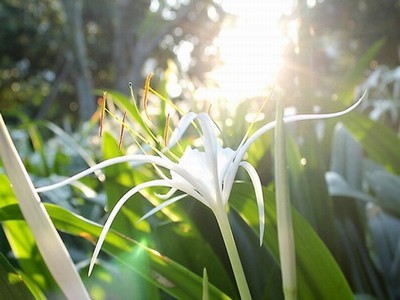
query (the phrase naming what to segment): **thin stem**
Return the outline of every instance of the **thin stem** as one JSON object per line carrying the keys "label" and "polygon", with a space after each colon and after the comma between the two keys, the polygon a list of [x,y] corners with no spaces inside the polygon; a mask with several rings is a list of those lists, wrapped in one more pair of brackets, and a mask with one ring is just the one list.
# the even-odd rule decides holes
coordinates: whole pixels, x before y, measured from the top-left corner
{"label": "thin stem", "polygon": [[295,300],[297,296],[296,271],[295,248],[292,221],[290,200],[290,196],[288,188],[288,178],[286,168],[286,156],[283,117],[283,110],[280,98],[277,102],[277,117],[276,115],[277,125],[275,131],[275,171],[277,218],[278,235],[280,259],[284,294],[286,300]]}
{"label": "thin stem", "polygon": [[243,300],[250,300],[251,296],[247,282],[245,277],[244,272],[237,249],[227,215],[225,208],[214,210],[215,215],[226,247],[231,264],[237,285],[239,290],[240,298]]}

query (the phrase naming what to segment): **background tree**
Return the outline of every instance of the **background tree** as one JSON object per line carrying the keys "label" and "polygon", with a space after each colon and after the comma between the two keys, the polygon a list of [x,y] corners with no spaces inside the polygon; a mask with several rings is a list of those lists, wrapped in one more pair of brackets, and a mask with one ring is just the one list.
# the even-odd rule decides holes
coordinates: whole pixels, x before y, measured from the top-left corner
{"label": "background tree", "polygon": [[[204,72],[211,69],[213,60],[207,56],[203,50],[210,44],[218,32],[224,15],[220,6],[212,1],[113,1],[99,0],[95,5],[89,1],[66,1],[54,0],[27,2],[5,0],[0,18],[6,26],[1,37],[7,46],[0,48],[2,58],[0,65],[2,71],[0,88],[1,108],[18,108],[21,103],[30,116],[58,118],[68,111],[72,113],[79,109],[80,120],[88,120],[95,108],[95,97],[93,88],[109,88],[128,93],[128,82],[132,82],[136,90],[142,86],[145,72],[154,71],[161,77],[169,59],[173,59],[179,67],[181,62],[177,57],[178,51],[185,51],[190,60],[184,68],[191,75],[201,79]],[[18,101],[13,100],[16,93],[19,97]],[[32,102],[32,93],[36,98]],[[22,85],[29,88],[20,89]],[[210,10],[214,12],[210,18]],[[33,83],[34,78],[38,79]]]}

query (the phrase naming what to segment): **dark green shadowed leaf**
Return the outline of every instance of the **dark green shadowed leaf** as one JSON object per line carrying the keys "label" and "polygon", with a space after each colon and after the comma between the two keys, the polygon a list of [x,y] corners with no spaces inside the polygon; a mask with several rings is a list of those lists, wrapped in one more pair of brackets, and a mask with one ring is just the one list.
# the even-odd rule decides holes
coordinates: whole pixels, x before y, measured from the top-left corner
{"label": "dark green shadowed leaf", "polygon": [[311,124],[301,124],[302,128],[307,134],[306,142],[301,147],[297,144],[293,135],[288,138],[286,145],[288,167],[290,192],[293,205],[312,226],[327,246],[331,249],[335,249],[335,244],[336,238],[334,226],[334,217],[331,198],[330,198],[324,175],[326,170],[325,163],[322,156],[316,135],[310,127]]}
{"label": "dark green shadowed leaf", "polygon": [[[298,281],[298,299],[353,299],[353,294],[346,280],[330,252],[318,237],[307,222],[294,210],[292,210],[294,234],[296,247],[296,254]],[[256,204],[253,193],[253,187],[249,184],[244,183],[235,185],[230,201],[230,204],[253,229],[258,235],[258,213]],[[275,257],[276,261],[279,261],[277,234],[275,195],[265,188],[263,190],[265,203],[266,223],[264,239],[264,245],[271,253]]]}
{"label": "dark green shadowed leaf", "polygon": [[14,300],[27,299],[45,299],[44,295],[38,291],[34,294],[30,291],[22,276],[16,271],[3,255],[4,254],[0,253],[0,294],[2,299]]}
{"label": "dark green shadowed leaf", "polygon": [[167,222],[169,223],[160,224],[152,231],[156,242],[161,252],[183,266],[184,266],[200,276],[205,267],[207,269],[209,281],[230,295],[234,295],[236,291],[234,286],[223,265],[208,242],[205,241],[194,225],[184,222]]}

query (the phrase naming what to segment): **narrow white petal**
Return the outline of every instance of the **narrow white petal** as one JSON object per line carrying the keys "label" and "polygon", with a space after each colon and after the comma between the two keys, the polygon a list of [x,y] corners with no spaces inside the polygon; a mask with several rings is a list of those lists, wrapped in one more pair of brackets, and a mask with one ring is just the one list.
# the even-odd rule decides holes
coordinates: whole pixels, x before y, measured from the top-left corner
{"label": "narrow white petal", "polygon": [[[212,201],[215,199],[215,189],[212,188],[213,180],[212,182],[213,177],[210,169],[209,169],[205,158],[206,154],[198,150],[187,147],[177,166],[171,171],[172,180],[175,182],[173,186],[193,196],[197,199],[203,202],[203,200]],[[198,194],[205,198],[203,199],[199,199]],[[193,191],[192,193],[187,191],[188,189]],[[177,184],[181,184],[179,188],[178,188]]]}
{"label": "narrow white petal", "polygon": [[219,145],[220,146],[216,137],[216,131],[217,127],[208,114],[202,113],[197,116],[202,132],[203,136],[202,136],[204,143],[204,147],[205,151],[210,150],[211,150],[215,152]]}
{"label": "narrow white petal", "polygon": [[[218,152],[223,148],[219,144],[216,135],[216,126],[208,115],[204,113],[198,115],[199,122],[203,135],[204,148],[209,169],[212,170],[213,180],[213,184],[214,192],[217,197],[217,199],[222,198],[221,191],[222,193],[222,178],[219,178],[218,167]],[[222,199],[219,200],[222,201]]]}
{"label": "narrow white petal", "polygon": [[126,202],[135,194],[141,190],[149,187],[160,186],[167,186],[171,187],[171,182],[164,180],[154,180],[148,182],[142,183],[128,191],[116,204],[112,210],[103,228],[96,245],[90,262],[88,275],[90,276],[92,272],[95,262],[98,256],[107,234],[115,218],[119,211]]}
{"label": "narrow white petal", "polygon": [[[365,96],[367,92],[364,92],[360,99],[346,109],[342,111],[332,113],[320,114],[309,114],[299,115],[284,117],[283,120],[284,124],[300,121],[313,120],[326,119],[333,118],[345,115],[353,110],[361,103]],[[236,156],[234,162],[231,167],[232,170],[237,170],[242,159],[247,150],[251,145],[254,141],[262,135],[276,127],[276,122],[275,120],[269,123],[268,123],[257,130],[254,134],[250,136],[248,140],[240,144],[236,151]]]}
{"label": "narrow white petal", "polygon": [[226,202],[229,197],[237,174],[237,172],[238,168],[241,161],[235,156],[235,157],[229,167],[226,171],[224,179],[224,181],[223,196]]}
{"label": "narrow white petal", "polygon": [[158,205],[152,209],[139,219],[137,222],[138,223],[152,215],[161,210],[169,205],[178,201],[187,196],[187,194],[183,194],[175,197],[171,199],[167,200],[161,204]]}
{"label": "narrow white petal", "polygon": [[243,160],[240,164],[241,168],[242,167],[246,170],[249,175],[253,185],[255,192],[258,208],[259,212],[259,216],[260,238],[260,246],[262,245],[264,232],[265,222],[264,203],[261,182],[259,176],[256,171],[254,167],[249,163]]}
{"label": "narrow white petal", "polygon": [[209,199],[210,195],[208,193],[204,195],[196,189],[191,185],[187,183],[183,182],[177,182],[173,181],[173,186],[179,190],[199,201],[209,208],[212,203]]}
{"label": "narrow white petal", "polygon": [[191,123],[197,118],[197,114],[193,113],[194,112],[189,112],[181,118],[177,126],[174,130],[169,140],[168,146],[167,148],[169,149],[173,147],[183,135]]}
{"label": "narrow white petal", "polygon": [[[173,195],[177,190],[176,188],[172,188],[165,194],[160,194],[156,193],[155,195],[159,198],[163,200],[166,200],[172,197]],[[165,177],[164,179],[166,179]]]}
{"label": "narrow white petal", "polygon": [[[353,104],[344,110],[338,112],[321,114],[309,114],[289,116],[282,119],[285,124],[300,121],[313,120],[317,120],[333,118],[345,115],[355,109],[361,103],[367,93],[365,91],[364,94]],[[272,129],[276,127],[276,121],[273,121],[260,128],[245,142],[241,148],[240,153],[244,155],[248,148],[258,137]]]}
{"label": "narrow white petal", "polygon": [[39,193],[45,192],[62,187],[78,180],[96,171],[110,166],[115,164],[129,162],[153,163],[160,166],[170,169],[176,164],[167,158],[163,157],[154,156],[150,155],[135,154],[133,155],[127,155],[113,158],[106,160],[75,175],[57,183],[50,185],[36,188],[36,191]]}

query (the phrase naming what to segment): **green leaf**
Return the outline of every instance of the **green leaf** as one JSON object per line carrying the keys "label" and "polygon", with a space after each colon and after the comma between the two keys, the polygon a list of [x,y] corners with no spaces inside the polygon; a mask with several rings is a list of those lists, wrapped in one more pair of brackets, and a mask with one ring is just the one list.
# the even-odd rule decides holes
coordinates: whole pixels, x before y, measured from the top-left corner
{"label": "green leaf", "polygon": [[371,159],[383,165],[388,171],[396,174],[400,174],[400,140],[396,134],[396,133],[384,125],[376,122],[361,114],[353,111],[349,116],[342,117],[342,121],[356,140],[360,142],[364,149]]}
{"label": "green leaf", "polygon": [[37,291],[35,294],[30,291],[24,279],[13,267],[7,260],[0,252],[0,294],[3,299],[15,300],[26,299],[45,299],[44,295]]}
{"label": "green leaf", "polygon": [[[333,257],[327,248],[306,221],[293,209],[292,211],[294,234],[296,249],[296,255],[298,282],[298,299],[353,299],[353,294],[345,278]],[[256,202],[253,195],[253,186],[244,182],[234,187],[230,201],[231,205],[252,228],[258,235],[258,215]],[[268,249],[278,262],[279,258],[277,231],[275,195],[264,187],[263,191],[266,209],[266,225],[264,239],[264,246]]]}
{"label": "green leaf", "polygon": [[287,141],[287,149],[288,164],[291,168],[288,168],[292,204],[312,226],[317,233],[330,249],[335,244],[336,238],[334,227],[334,216],[332,206],[332,201],[329,195],[328,190],[324,176],[326,168],[322,157],[322,153],[319,151],[318,140],[315,133],[312,129],[312,124],[301,124],[303,131],[308,133],[306,143],[300,148],[296,142],[294,136],[289,137]]}
{"label": "green leaf", "polygon": [[[134,169],[127,163],[123,163],[108,167],[103,171],[107,179],[104,183],[104,186],[107,197],[107,208],[112,209],[117,202],[128,190],[136,185],[134,174]],[[148,233],[150,229],[146,220],[137,224],[137,221],[144,215],[143,206],[143,201],[138,201],[143,198],[140,193],[138,193],[124,205],[113,223],[113,228],[117,231],[125,235],[139,239],[138,234]],[[104,160],[122,155],[122,153],[118,148],[118,143],[110,133],[104,131],[102,146]]]}
{"label": "green leaf", "polygon": [[200,276],[205,267],[209,275],[207,277],[214,285],[223,290],[230,295],[236,294],[236,288],[233,284],[221,261],[209,244],[204,240],[194,224],[183,222],[169,222],[166,224],[160,224],[153,230],[153,234],[157,243],[157,248],[164,254],[180,264],[188,268],[192,271]]}
{"label": "green leaf", "polygon": [[[147,247],[140,243],[119,234],[112,230],[108,233],[102,250],[118,259],[118,260],[150,282],[178,299],[200,299],[202,294],[202,280],[201,276],[196,275],[170,259]],[[72,213],[58,206],[50,204],[44,204],[57,229],[66,233],[82,237],[93,243],[95,243],[101,232],[102,228],[100,225]],[[21,220],[22,216],[17,205],[13,204],[0,208],[0,222],[12,220]],[[229,297],[210,284],[209,287],[210,299],[229,299]]]}

